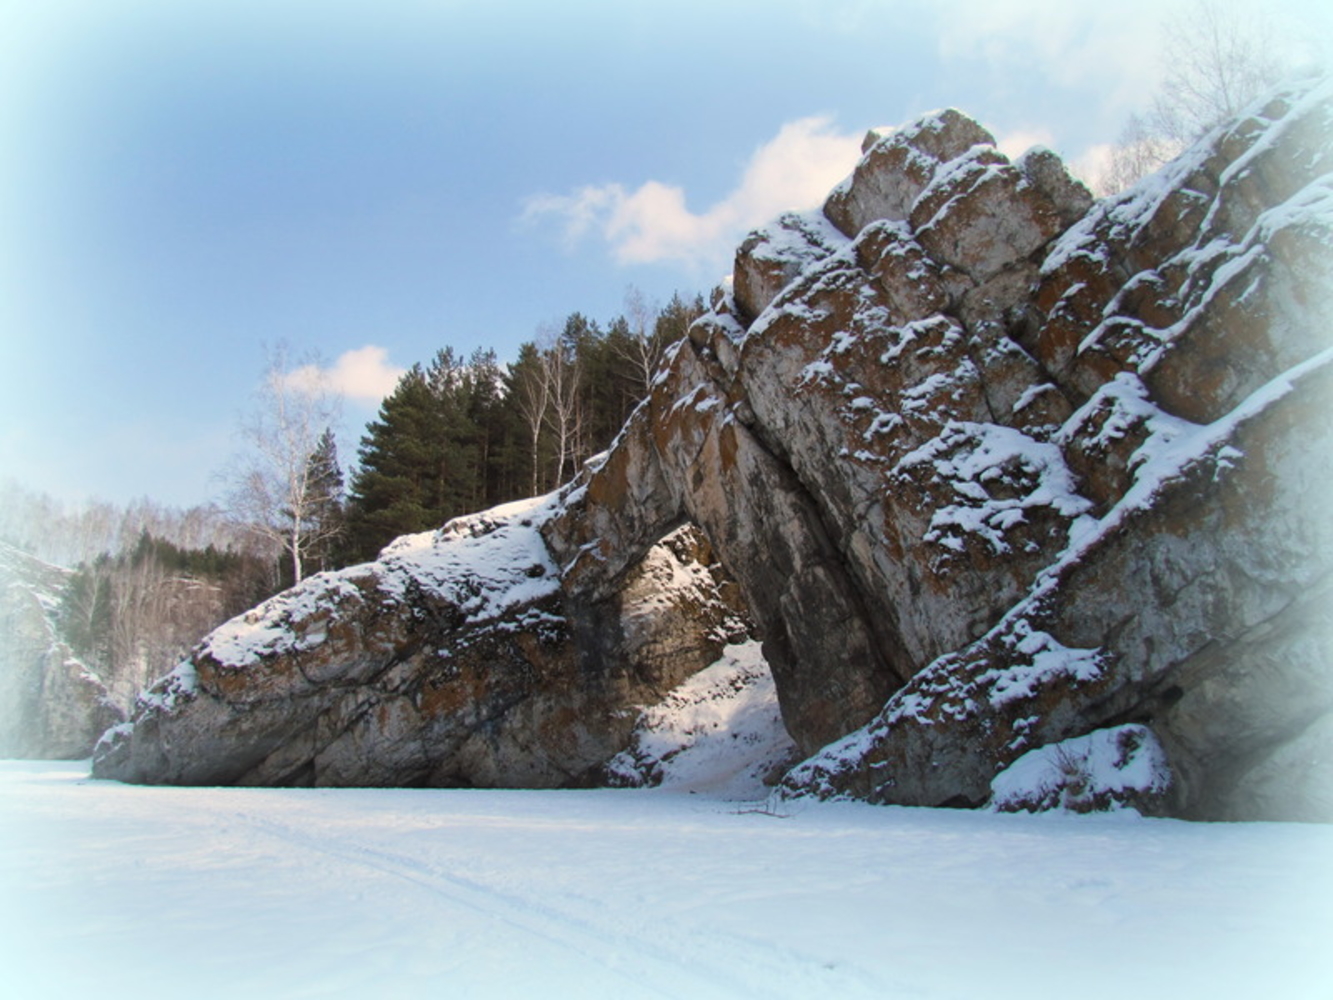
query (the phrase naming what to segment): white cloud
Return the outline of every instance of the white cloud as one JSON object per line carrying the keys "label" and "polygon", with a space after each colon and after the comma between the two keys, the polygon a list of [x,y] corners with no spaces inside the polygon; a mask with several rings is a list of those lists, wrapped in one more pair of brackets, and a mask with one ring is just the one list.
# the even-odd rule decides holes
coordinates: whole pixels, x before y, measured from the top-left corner
{"label": "white cloud", "polygon": [[608,242],[619,263],[650,263],[670,260],[711,267],[725,260],[744,233],[787,210],[805,210],[819,205],[833,186],[851,171],[859,154],[860,136],[837,133],[828,118],[808,117],[784,124],[775,137],[754,152],[736,187],[723,199],[701,213],[690,211],[684,189],[651,179],[630,192],[621,183],[584,187],[568,195],[540,195],[527,200],[522,217],[529,222],[551,216],[563,223],[563,236],[571,246],[591,232]]}
{"label": "white cloud", "polygon": [[1050,130],[1043,128],[1021,129],[1006,133],[996,135],[996,145],[999,150],[1012,160],[1015,159],[1034,146],[1052,147],[1055,143],[1055,137]]}
{"label": "white cloud", "polygon": [[[1124,116],[1149,104],[1160,85],[1168,55],[1165,44],[1172,22],[1186,26],[1186,38],[1199,45],[1208,44],[1202,24],[1194,37],[1187,26],[1198,21],[1200,0],[1118,0],[1112,3],[1073,3],[1063,0],[939,0],[922,7],[922,16],[934,20],[937,50],[945,69],[983,66],[1001,86],[1007,78],[1038,79],[1048,86],[1093,92],[1104,114]],[[1328,4],[1307,0],[1272,0],[1262,5],[1250,0],[1220,0],[1219,13],[1243,32],[1271,31],[1264,43],[1281,66],[1291,69],[1327,60],[1333,32],[1333,15]]]}
{"label": "white cloud", "polygon": [[1110,143],[1101,143],[1090,146],[1069,161],[1069,169],[1095,192],[1099,187],[1102,179],[1108,174],[1116,146]]}
{"label": "white cloud", "polygon": [[953,0],[934,9],[940,21],[939,52],[946,62],[981,61],[995,72],[1037,74],[1063,87],[1092,86],[1117,88],[1116,102],[1138,103],[1152,90],[1158,72],[1157,29],[1164,11],[1181,6],[1185,0],[1122,0],[1115,4],[1088,5],[1044,0]]}
{"label": "white cloud", "polygon": [[331,366],[325,367],[315,364],[307,364],[293,370],[285,376],[285,382],[291,388],[305,392],[332,391],[355,403],[377,404],[392,391],[406,370],[388,364],[386,349],[374,344],[342,353]]}

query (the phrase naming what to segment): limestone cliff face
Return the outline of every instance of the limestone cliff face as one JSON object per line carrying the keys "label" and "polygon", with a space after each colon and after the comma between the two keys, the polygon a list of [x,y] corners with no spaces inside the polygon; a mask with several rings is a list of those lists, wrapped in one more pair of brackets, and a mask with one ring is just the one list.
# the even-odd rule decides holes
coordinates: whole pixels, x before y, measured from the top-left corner
{"label": "limestone cliff face", "polygon": [[[1152,782],[1132,792],[1138,805],[1182,815],[1333,818],[1330,772],[1333,643],[1327,621],[1333,524],[1322,509],[1329,483],[1333,253],[1333,87],[1319,80],[1288,86],[1124,195],[1096,203],[1048,150],[1008,161],[981,126],[952,110],[867,138],[863,159],[818,213],[786,216],[749,236],[738,250],[733,281],[673,353],[615,444],[559,496],[527,513],[527,559],[541,594],[498,604],[483,629],[458,594],[491,585],[436,565],[458,531],[475,532],[479,551],[508,551],[484,517],[419,544],[425,563],[394,555],[278,600],[293,606],[277,646],[227,658],[210,639],[101,754],[98,772],[142,780],[531,783],[582,780],[625,744],[636,706],[703,663],[664,652],[656,675],[638,658],[640,629],[678,635],[695,610],[684,609],[666,626],[650,580],[656,543],[685,523],[695,527],[725,570],[762,639],[788,730],[807,760],[784,779],[787,794],[850,794],[886,803],[982,805],[1007,767],[1041,747],[1119,747],[1151,761]],[[1005,778],[1006,801],[1025,800]]]}
{"label": "limestone cliff face", "polygon": [[60,637],[57,621],[59,606],[70,572],[43,562],[0,542],[0,758],[38,758],[69,759],[87,756],[105,728],[124,719],[123,713],[115,706],[103,681],[74,655]]}

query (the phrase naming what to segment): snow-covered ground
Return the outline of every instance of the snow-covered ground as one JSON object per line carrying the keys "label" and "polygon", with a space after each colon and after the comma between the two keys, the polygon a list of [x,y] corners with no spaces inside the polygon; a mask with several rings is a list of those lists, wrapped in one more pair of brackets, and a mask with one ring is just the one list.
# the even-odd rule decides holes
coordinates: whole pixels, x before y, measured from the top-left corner
{"label": "snow-covered ground", "polygon": [[630,746],[607,765],[614,783],[629,787],[651,785],[728,800],[760,799],[766,797],[765,777],[778,775],[797,758],[796,747],[782,723],[776,687],[758,641],[752,640],[726,646],[720,659],[681,684],[659,704],[645,708],[631,737]]}
{"label": "snow-covered ground", "polygon": [[0,995],[17,998],[392,997],[645,997],[1176,998],[1333,997],[1333,828],[1274,824],[1203,825],[1136,817],[1006,814],[794,802],[776,816],[672,788],[592,791],[286,790],[137,787],[90,780],[82,763],[0,763]]}

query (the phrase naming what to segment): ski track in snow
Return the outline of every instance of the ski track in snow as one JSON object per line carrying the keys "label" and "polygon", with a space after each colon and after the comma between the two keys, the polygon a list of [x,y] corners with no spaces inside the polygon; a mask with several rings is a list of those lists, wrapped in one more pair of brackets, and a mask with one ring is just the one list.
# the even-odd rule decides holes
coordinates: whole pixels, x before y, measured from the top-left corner
{"label": "ski track in snow", "polygon": [[1011,815],[801,801],[775,815],[702,796],[664,790],[508,791],[148,788],[90,780],[81,763],[0,762],[0,996],[21,998],[297,997],[725,997],[1122,998],[1333,997],[1326,942],[1333,927],[1333,828],[1292,824],[1196,824],[1125,816]]}
{"label": "ski track in snow", "polygon": [[[584,961],[623,980],[623,990],[646,990],[653,995],[674,996],[678,993],[653,987],[653,982],[670,982],[675,990],[684,990],[691,996],[742,996],[743,983],[732,981],[730,967],[743,957],[730,941],[722,964],[707,961],[696,952],[682,953],[669,942],[638,935],[615,927],[602,925],[568,908],[573,899],[564,899],[565,909],[473,880],[413,857],[377,848],[322,842],[313,834],[248,816],[245,821],[255,829],[276,838],[299,851],[325,855],[337,861],[366,868],[408,882],[482,917],[503,924],[513,947],[527,951],[527,939],[573,953],[577,961]],[[760,965],[771,961],[772,955],[756,954]]]}

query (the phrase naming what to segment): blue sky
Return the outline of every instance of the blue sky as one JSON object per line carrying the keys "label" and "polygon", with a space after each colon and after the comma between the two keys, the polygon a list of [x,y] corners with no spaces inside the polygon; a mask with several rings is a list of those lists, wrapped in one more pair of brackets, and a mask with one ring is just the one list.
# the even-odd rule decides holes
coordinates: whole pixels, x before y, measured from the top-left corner
{"label": "blue sky", "polygon": [[[1159,75],[1158,26],[1180,2],[1137,0],[1091,5],[1025,0],[772,0],[639,2],[337,2],[0,0],[0,475],[73,502],[90,496],[121,502],[143,494],[176,506],[206,502],[221,493],[215,475],[236,447],[232,433],[265,366],[265,345],[318,353],[346,388],[344,463],[396,372],[442,348],[494,347],[502,360],[575,309],[605,322],[619,311],[631,283],[655,300],[716,285],[744,231],[786,208],[811,206],[851,167],[863,131],[952,104],[981,119],[1013,153],[1040,141],[1076,161],[1092,163],[1132,110],[1147,104]],[[1333,20],[1314,3],[1292,1],[1260,8],[1302,40],[1333,38]]]}

